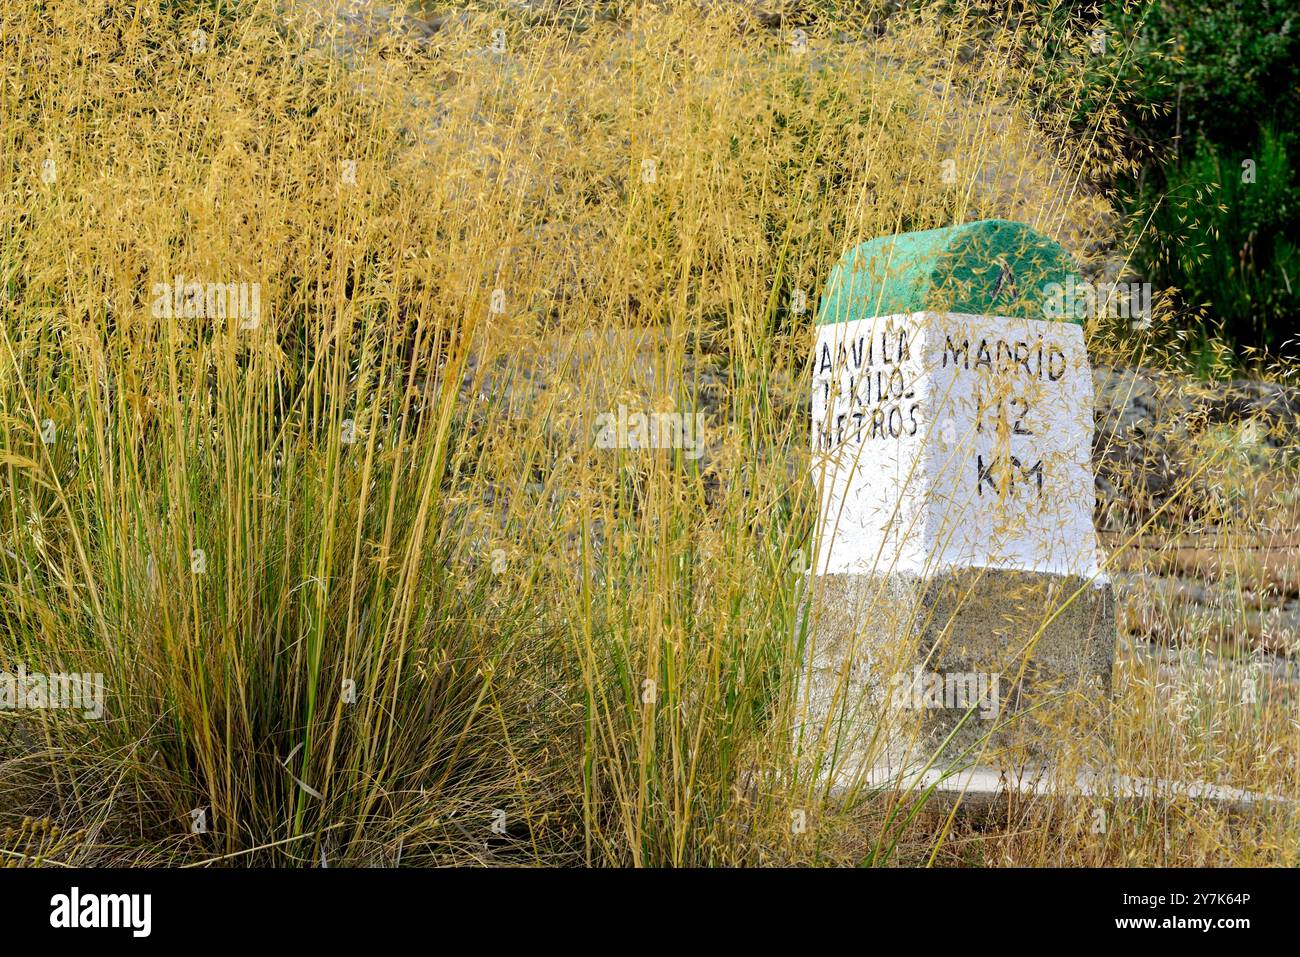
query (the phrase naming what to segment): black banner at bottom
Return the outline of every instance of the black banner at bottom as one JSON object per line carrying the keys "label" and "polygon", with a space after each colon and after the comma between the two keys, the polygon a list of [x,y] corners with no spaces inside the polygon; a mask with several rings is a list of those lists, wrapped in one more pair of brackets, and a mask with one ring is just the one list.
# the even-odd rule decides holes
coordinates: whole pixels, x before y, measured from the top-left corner
{"label": "black banner at bottom", "polygon": [[498,946],[516,936],[521,944],[558,939],[580,947],[653,939],[675,927],[699,946],[714,930],[730,947],[747,939],[772,944],[771,934],[783,932],[817,937],[896,930],[961,935],[998,926],[1050,940],[1074,942],[1104,936],[1181,940],[1194,934],[1231,944],[1236,934],[1279,934],[1291,929],[1290,905],[1300,887],[1300,874],[1283,870],[801,870],[623,871],[514,869],[483,870],[117,870],[0,869],[0,924],[9,953],[17,953],[24,942],[41,938],[89,941],[231,944],[255,940],[330,947],[407,940],[430,932],[466,934]]}

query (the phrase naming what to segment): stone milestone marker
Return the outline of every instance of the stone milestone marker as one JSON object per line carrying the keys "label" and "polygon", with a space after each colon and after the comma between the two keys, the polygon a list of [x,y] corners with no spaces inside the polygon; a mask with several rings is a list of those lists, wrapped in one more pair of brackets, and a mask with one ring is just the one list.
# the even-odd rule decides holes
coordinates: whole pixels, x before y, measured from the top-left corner
{"label": "stone milestone marker", "polygon": [[848,252],[832,271],[818,317],[812,400],[813,473],[821,504],[811,590],[811,617],[801,702],[805,708],[801,747],[820,758],[820,772],[846,783],[860,770],[967,764],[1019,768],[1051,762],[1063,744],[1102,733],[1116,639],[1112,588],[1099,572],[1093,523],[1093,387],[1080,324],[1043,319],[1055,282],[1065,285],[1075,266],[1061,246],[1018,223],[987,221],[869,241]]}

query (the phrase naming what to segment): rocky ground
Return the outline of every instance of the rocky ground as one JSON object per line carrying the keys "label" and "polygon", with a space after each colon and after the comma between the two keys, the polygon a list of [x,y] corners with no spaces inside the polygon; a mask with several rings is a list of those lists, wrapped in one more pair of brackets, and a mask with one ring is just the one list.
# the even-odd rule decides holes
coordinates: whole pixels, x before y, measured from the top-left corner
{"label": "rocky ground", "polygon": [[1129,636],[1145,642],[1168,667],[1184,665],[1190,652],[1208,662],[1245,659],[1272,679],[1295,682],[1300,651],[1300,495],[1296,467],[1300,449],[1300,390],[1269,382],[1243,379],[1213,383],[1146,369],[1095,369],[1097,424],[1093,457],[1097,478],[1099,535],[1110,556],[1123,611],[1122,626]]}

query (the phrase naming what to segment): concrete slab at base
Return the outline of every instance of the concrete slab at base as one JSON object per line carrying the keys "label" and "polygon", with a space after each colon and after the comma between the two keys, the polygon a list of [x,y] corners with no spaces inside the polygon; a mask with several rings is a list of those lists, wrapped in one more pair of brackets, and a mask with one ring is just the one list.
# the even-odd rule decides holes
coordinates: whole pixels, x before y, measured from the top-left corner
{"label": "concrete slab at base", "polygon": [[866,767],[896,768],[973,762],[1012,769],[1053,760],[1062,746],[1090,736],[1104,741],[1116,640],[1114,598],[1108,583],[1082,577],[1000,569],[952,569],[929,575],[902,573],[887,575],[823,574],[811,579],[809,646],[802,694],[807,710],[801,747],[822,756],[818,773],[848,780]]}
{"label": "concrete slab at base", "polygon": [[1277,808],[1293,810],[1300,804],[1295,798],[1200,782],[1171,781],[1122,775],[1113,770],[1081,772],[1067,778],[1044,769],[1017,776],[989,767],[977,766],[956,771],[928,770],[903,773],[885,768],[875,768],[863,777],[862,787],[872,790],[894,790],[918,798],[930,791],[928,800],[949,808],[955,803],[968,812],[995,810],[1016,798],[1082,799],[1134,803],[1186,801],[1208,804],[1228,813],[1245,813]]}

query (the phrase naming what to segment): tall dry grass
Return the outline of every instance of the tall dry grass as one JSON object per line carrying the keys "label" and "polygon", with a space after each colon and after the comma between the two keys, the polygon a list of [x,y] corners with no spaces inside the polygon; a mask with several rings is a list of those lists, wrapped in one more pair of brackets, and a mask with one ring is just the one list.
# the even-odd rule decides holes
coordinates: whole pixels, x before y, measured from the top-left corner
{"label": "tall dry grass", "polygon": [[[312,5],[16,2],[0,2],[0,446],[0,664],[36,671],[103,672],[108,692],[103,721],[57,710],[0,713],[0,824],[35,833],[24,817],[58,822],[57,854],[34,853],[28,836],[4,845],[10,859],[113,864],[710,864],[952,860],[1035,863],[1295,860],[1294,827],[1255,843],[1202,808],[1176,820],[1125,819],[1096,836],[1086,807],[1038,824],[971,838],[882,794],[833,803],[802,772],[791,747],[812,508],[805,425],[810,317],[831,262],[863,238],[993,216],[1015,217],[1059,238],[1085,262],[1098,256],[1115,224],[1092,179],[1124,162],[1112,101],[1082,134],[1070,123],[1080,78],[1024,13],[900,12],[809,20],[807,54],[736,8],[644,3],[577,16],[485,7],[452,14],[435,33],[384,17],[334,30]],[[598,448],[593,422],[618,407],[704,412],[703,452]],[[1295,725],[1275,716],[1221,738],[1246,784],[1274,790],[1297,757]],[[1142,768],[1201,747],[1196,735],[1161,728],[1158,692],[1140,690],[1118,713],[1117,749]],[[155,283],[260,283],[257,321],[155,309]],[[1082,60],[1090,38],[1050,28]]]}

